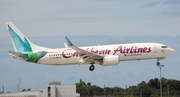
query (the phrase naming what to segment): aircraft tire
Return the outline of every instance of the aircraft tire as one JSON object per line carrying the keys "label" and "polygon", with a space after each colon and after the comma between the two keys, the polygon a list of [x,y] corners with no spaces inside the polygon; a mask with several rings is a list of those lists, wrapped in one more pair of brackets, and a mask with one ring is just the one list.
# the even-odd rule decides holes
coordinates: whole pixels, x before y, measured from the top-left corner
{"label": "aircraft tire", "polygon": [[157,66],[161,65],[160,64],[160,62],[157,62]]}
{"label": "aircraft tire", "polygon": [[92,64],[89,68],[90,71],[93,71],[95,68],[94,64],[93,66]]}

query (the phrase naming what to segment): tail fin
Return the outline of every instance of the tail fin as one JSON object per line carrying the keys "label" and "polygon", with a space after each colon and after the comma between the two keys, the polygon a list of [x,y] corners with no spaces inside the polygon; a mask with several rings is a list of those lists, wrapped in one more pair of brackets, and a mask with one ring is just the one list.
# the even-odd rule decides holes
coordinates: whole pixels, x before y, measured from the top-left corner
{"label": "tail fin", "polygon": [[15,51],[18,52],[32,52],[36,51],[49,49],[50,48],[41,47],[34,44],[17,28],[12,22],[6,22],[6,24],[8,31],[10,35],[11,40]]}

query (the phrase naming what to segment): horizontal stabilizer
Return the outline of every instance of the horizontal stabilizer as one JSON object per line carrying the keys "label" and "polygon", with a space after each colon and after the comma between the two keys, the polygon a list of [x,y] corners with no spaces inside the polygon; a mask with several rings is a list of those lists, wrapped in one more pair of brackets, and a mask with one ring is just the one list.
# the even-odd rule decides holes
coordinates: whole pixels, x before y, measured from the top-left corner
{"label": "horizontal stabilizer", "polygon": [[11,51],[6,51],[15,57],[18,56],[19,57],[23,57],[28,55],[23,53]]}

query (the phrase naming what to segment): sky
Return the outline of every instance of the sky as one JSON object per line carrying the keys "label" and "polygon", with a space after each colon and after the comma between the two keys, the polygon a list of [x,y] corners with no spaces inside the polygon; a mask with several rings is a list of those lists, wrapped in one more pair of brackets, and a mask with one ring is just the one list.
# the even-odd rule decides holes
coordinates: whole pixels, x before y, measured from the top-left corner
{"label": "sky", "polygon": [[20,30],[24,32],[27,37],[36,44],[39,45],[51,48],[62,48],[64,47],[63,43],[65,42],[64,36],[66,35],[70,38],[72,42],[78,46],[85,46],[103,44],[112,44],[138,42],[156,42],[165,44],[175,49],[175,53],[160,62],[166,66],[162,68],[163,77],[180,80],[179,71],[179,61],[180,47],[179,43],[180,39],[180,0],[138,0],[134,1],[130,0],[37,0],[1,0],[0,3],[0,74],[0,92],[3,84],[5,87],[5,91],[16,91],[19,77],[21,82],[21,89],[26,88],[37,89],[44,88],[50,81],[59,81],[63,84],[73,84],[77,82],[81,79],[85,81],[103,87],[104,85],[111,87],[117,86],[123,88],[126,86],[135,85],[143,81],[147,81],[152,78],[159,78],[159,69],[156,65],[156,60],[155,60],[120,62],[119,65],[110,67],[103,67],[99,65],[95,65],[96,69],[92,72],[89,71],[89,65],[56,66],[40,65],[38,64],[28,63],[14,59],[6,53],[6,50],[13,50],[12,44],[9,37],[5,24],[5,22],[12,21]]}

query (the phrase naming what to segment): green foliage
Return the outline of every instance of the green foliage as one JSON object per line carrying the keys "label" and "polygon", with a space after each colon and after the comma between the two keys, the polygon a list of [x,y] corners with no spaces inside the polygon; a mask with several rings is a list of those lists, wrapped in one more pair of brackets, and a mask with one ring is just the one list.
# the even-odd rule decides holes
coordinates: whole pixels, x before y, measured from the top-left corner
{"label": "green foliage", "polygon": [[149,97],[159,97],[159,95],[157,94],[153,94],[155,93],[151,94],[151,96]]}
{"label": "green foliage", "polygon": [[[142,96],[143,97],[159,97],[160,93],[159,94],[160,82],[158,78],[153,78],[155,79],[150,79],[148,83],[147,81],[147,83],[143,81],[136,86],[130,86],[127,90],[127,94],[130,95],[136,96],[140,96],[140,92]],[[180,81],[171,79],[162,78],[162,91],[164,96],[167,96],[168,94],[168,87],[169,89],[169,93],[170,97],[176,96],[177,97],[180,95]]]}
{"label": "green foliage", "polygon": [[28,90],[27,88],[27,91],[31,91],[30,87]]}
{"label": "green foliage", "polygon": [[30,87],[29,89],[23,89],[20,91],[31,91]]}
{"label": "green foliage", "polygon": [[[92,84],[89,82],[86,84],[81,78],[79,82],[80,83],[76,83],[77,91],[81,96],[88,97],[93,97],[95,95],[104,95],[104,92],[106,96],[121,97],[154,97],[159,97],[160,93],[159,94],[160,82],[158,78],[153,78],[155,79],[151,79],[147,82],[143,81],[136,86],[129,86],[129,88],[125,89],[123,89],[119,87],[115,86],[116,87],[108,87],[102,88],[98,86],[94,85],[90,85]],[[163,97],[167,97],[168,93],[168,87],[169,89],[169,97],[180,97],[180,81],[174,79],[170,79],[162,78],[162,87]]]}
{"label": "green foliage", "polygon": [[22,89],[21,91],[26,91],[26,89]]}
{"label": "green foliage", "polygon": [[76,92],[80,93],[80,96],[85,96],[92,97],[94,94],[94,88],[95,87],[91,86],[91,83],[87,83],[87,85],[84,81],[83,82],[81,78],[79,82],[80,83],[76,83],[76,89],[77,87]]}

